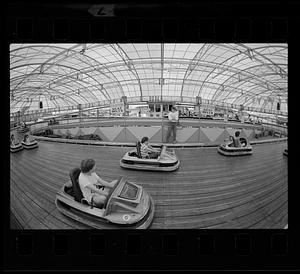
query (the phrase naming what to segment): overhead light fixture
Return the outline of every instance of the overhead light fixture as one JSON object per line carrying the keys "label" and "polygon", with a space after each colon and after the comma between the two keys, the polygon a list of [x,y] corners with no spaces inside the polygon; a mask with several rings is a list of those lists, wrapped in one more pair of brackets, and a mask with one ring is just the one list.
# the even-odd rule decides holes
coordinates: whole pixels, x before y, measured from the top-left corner
{"label": "overhead light fixture", "polygon": [[84,54],[86,50],[86,44],[83,44],[83,46],[80,52],[80,54]]}

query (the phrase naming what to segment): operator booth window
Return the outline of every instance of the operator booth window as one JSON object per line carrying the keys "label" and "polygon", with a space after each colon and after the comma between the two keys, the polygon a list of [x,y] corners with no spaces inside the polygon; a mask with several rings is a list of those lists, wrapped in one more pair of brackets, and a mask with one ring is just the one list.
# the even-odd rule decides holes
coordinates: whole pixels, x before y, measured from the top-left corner
{"label": "operator booth window", "polygon": [[159,105],[155,105],[155,112],[160,112],[161,110],[161,106]]}

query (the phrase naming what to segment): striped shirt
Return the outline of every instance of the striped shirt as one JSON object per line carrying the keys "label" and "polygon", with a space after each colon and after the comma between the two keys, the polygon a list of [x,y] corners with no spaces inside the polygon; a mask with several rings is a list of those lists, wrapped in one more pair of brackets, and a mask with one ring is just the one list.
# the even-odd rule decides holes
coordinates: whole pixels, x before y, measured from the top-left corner
{"label": "striped shirt", "polygon": [[148,156],[149,154],[147,153],[151,152],[151,151],[148,146],[149,145],[144,144],[146,143],[141,143],[141,156],[144,157]]}

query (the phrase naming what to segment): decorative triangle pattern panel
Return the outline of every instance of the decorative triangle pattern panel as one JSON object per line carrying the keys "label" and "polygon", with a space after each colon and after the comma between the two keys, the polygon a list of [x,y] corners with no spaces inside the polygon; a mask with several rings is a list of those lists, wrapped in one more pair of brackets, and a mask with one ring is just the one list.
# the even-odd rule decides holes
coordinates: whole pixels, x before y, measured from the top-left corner
{"label": "decorative triangle pattern panel", "polygon": [[98,135],[103,140],[101,141],[107,142],[112,140],[109,140],[107,136],[99,129],[101,128],[96,128],[96,130],[92,133]]}
{"label": "decorative triangle pattern panel", "polygon": [[126,132],[125,132],[126,130],[123,126],[122,129],[120,133],[115,137],[113,141],[116,142],[126,142]]}
{"label": "decorative triangle pattern panel", "polygon": [[153,127],[155,126],[149,127],[144,127],[140,126],[142,127],[129,127],[125,128],[128,130],[126,133],[127,134],[128,131],[130,132],[135,136],[137,140],[140,140],[145,136],[149,137],[150,140],[161,128],[159,127]]}
{"label": "decorative triangle pattern panel", "polygon": [[[162,141],[162,130],[161,126],[157,126],[159,127],[151,127],[154,128],[158,129],[156,133],[150,138],[149,139],[150,142],[155,143],[161,143]],[[146,135],[146,132],[145,133]]]}
{"label": "decorative triangle pattern panel", "polygon": [[194,135],[194,133],[198,131],[198,129],[196,128],[184,128],[181,130],[177,130],[176,134],[177,136],[176,135],[177,142],[182,143],[188,142],[187,141],[188,139]]}
{"label": "decorative triangle pattern panel", "polygon": [[114,141],[114,140],[124,128],[125,127],[102,127],[100,128],[99,126],[99,128],[103,134],[107,137],[108,141]]}
{"label": "decorative triangle pattern panel", "polygon": [[207,136],[202,130],[204,128],[200,128],[199,140],[201,140],[198,142],[206,144],[210,144],[211,142],[211,141]]}
{"label": "decorative triangle pattern panel", "polygon": [[254,130],[250,129],[243,129],[243,131],[244,131],[247,138],[250,139],[254,137]]}
{"label": "decorative triangle pattern panel", "polygon": [[[199,141],[199,129],[195,128],[195,132],[186,140],[186,143],[198,143]],[[200,133],[200,138],[201,136],[201,131]],[[201,143],[201,140],[200,141]]]}
{"label": "decorative triangle pattern panel", "polygon": [[[143,136],[141,138],[137,138],[128,128],[125,128],[126,143],[127,142],[134,143],[141,139]],[[144,134],[144,132],[141,133]]]}
{"label": "decorative triangle pattern panel", "polygon": [[75,136],[78,136],[85,135],[85,134],[81,128],[80,127]]}
{"label": "decorative triangle pattern panel", "polygon": [[79,129],[78,127],[74,128],[71,128],[69,129],[70,133],[72,136],[76,136]]}
{"label": "decorative triangle pattern panel", "polygon": [[[168,130],[168,126],[164,125],[163,128],[162,133],[162,137],[161,137],[164,143],[165,141],[166,143],[166,139]],[[171,134],[170,139],[170,141],[174,139],[171,138],[173,138]]]}
{"label": "decorative triangle pattern panel", "polygon": [[58,133],[62,135],[66,134],[67,130],[68,129],[60,129],[60,133]]}
{"label": "decorative triangle pattern panel", "polygon": [[224,143],[224,142],[226,138],[226,133],[225,135],[226,130],[224,129],[223,131],[215,141],[214,144],[220,144]]}
{"label": "decorative triangle pattern panel", "polygon": [[81,128],[81,130],[83,133],[83,135],[86,135],[93,134],[96,130],[98,128],[94,127],[89,127],[85,128]]}
{"label": "decorative triangle pattern panel", "polygon": [[239,129],[230,128],[226,128],[227,133],[231,136],[234,136],[235,132]]}
{"label": "decorative triangle pattern panel", "polygon": [[201,128],[202,134],[203,132],[212,143],[217,142],[222,139],[224,142],[224,129],[220,128]]}

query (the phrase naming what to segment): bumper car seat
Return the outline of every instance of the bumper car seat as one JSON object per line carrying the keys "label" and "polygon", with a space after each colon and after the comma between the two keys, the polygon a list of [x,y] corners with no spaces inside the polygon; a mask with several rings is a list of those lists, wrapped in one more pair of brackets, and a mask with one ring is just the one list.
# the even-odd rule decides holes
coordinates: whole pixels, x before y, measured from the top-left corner
{"label": "bumper car seat", "polygon": [[[81,171],[79,168],[75,168],[71,170],[70,173],[69,173],[72,184],[73,191],[74,195],[75,201],[88,205],[91,205],[91,208],[93,208],[93,196],[91,199],[91,203],[88,202],[84,197],[80,188],[78,180]],[[104,207],[100,207],[98,208],[102,208]]]}

